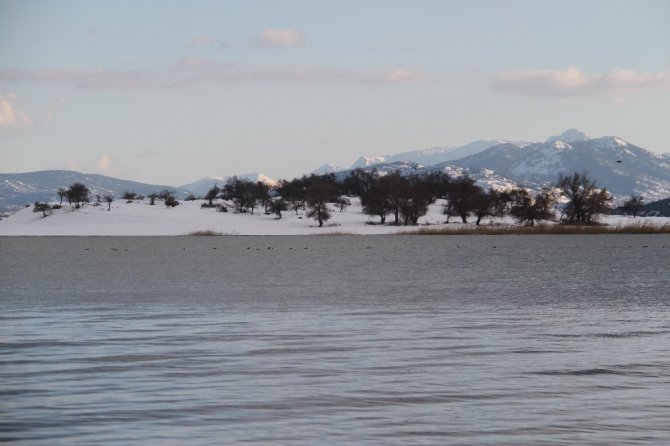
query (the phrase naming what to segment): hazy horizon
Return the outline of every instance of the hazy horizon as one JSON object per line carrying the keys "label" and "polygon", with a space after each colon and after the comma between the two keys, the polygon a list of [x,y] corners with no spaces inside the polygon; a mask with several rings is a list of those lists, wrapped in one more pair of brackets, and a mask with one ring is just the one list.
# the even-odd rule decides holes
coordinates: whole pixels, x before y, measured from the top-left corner
{"label": "hazy horizon", "polygon": [[670,3],[663,1],[499,1],[371,1],[343,2],[309,1],[143,2],[47,1],[0,1],[0,163],[4,172],[69,169],[156,184],[183,185],[205,177],[259,172],[274,178],[293,178],[329,162],[347,167],[362,155],[381,155],[440,146],[457,147],[479,139],[542,140],[574,127],[592,137],[617,136],[655,153],[670,153],[667,122],[670,99]]}

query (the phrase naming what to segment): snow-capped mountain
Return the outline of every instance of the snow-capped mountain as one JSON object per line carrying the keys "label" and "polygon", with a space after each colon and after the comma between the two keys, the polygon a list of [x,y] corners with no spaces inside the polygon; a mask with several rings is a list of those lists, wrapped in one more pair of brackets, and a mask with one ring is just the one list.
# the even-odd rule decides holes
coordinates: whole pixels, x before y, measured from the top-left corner
{"label": "snow-capped mountain", "polygon": [[[614,194],[617,203],[632,194],[642,195],[647,202],[670,197],[670,153],[657,155],[614,136],[590,138],[578,130],[570,129],[562,134],[548,138],[545,142],[477,141],[458,148],[434,148],[378,157],[361,157],[351,168],[375,169],[381,174],[399,171],[405,175],[441,171],[453,176],[465,174],[472,176],[483,187],[507,188],[519,185],[533,190],[555,183],[559,175],[586,171],[591,178]],[[223,186],[229,177],[210,177],[176,188],[117,179],[101,175],[58,170],[24,173],[0,174],[0,213],[17,209],[35,201],[57,200],[56,189],[81,181],[90,188],[93,195],[113,194],[118,197],[125,191],[134,191],[145,195],[165,189],[174,189],[180,199],[191,193],[199,197],[216,184]],[[335,173],[338,178],[344,178],[350,171],[337,166],[325,165],[313,172],[318,174]],[[257,173],[237,176],[252,181],[262,181],[269,185],[275,185],[277,181]]]}
{"label": "snow-capped mountain", "polygon": [[362,156],[352,165],[351,169],[375,167],[382,172],[399,169],[402,173],[418,173],[435,169],[444,169],[450,173],[459,173],[458,167],[464,168],[484,186],[515,184],[538,190],[544,185],[553,184],[557,181],[559,174],[569,174],[586,171],[592,179],[615,195],[615,199],[619,201],[632,194],[641,194],[648,200],[654,200],[670,196],[670,154],[657,155],[614,136],[591,138],[578,129],[569,129],[561,134],[549,137],[546,141],[533,143],[501,140],[487,141],[481,140],[456,148],[439,147],[382,156]]}
{"label": "snow-capped mountain", "polygon": [[632,194],[642,194],[648,201],[670,196],[670,164],[668,155],[657,155],[627,142],[620,138],[611,136],[589,139],[583,133],[571,130],[560,136],[549,138],[546,142],[520,146],[508,143],[495,146],[476,154],[454,161],[453,164],[470,168],[490,169],[496,173],[525,185],[535,185],[552,184],[557,181],[559,174],[569,175],[573,173],[586,171],[597,184],[606,188],[618,198],[626,197]]}
{"label": "snow-capped mountain", "polygon": [[[384,164],[397,162],[401,161],[419,163],[427,166],[442,163],[471,155],[480,152],[489,148],[507,142],[502,140],[487,141],[483,140],[478,140],[459,147],[436,147],[428,149],[410,151],[401,153],[381,156],[361,156],[352,164],[351,169],[361,168],[379,164]],[[519,146],[525,143],[518,142]]]}
{"label": "snow-capped mountain", "polygon": [[340,166],[328,163],[323,165],[322,165],[312,171],[311,173],[317,175],[322,175],[341,172],[341,171],[348,170]]}
{"label": "snow-capped mountain", "polygon": [[67,187],[76,182],[81,182],[89,188],[92,196],[110,194],[119,197],[126,191],[131,191],[146,195],[153,192],[159,192],[165,189],[175,190],[178,197],[185,196],[185,191],[164,185],[155,185],[119,179],[97,174],[87,174],[74,171],[58,170],[50,170],[36,172],[0,174],[0,211],[9,211],[17,209],[36,201],[58,201],[56,190],[61,187]]}
{"label": "snow-capped mountain", "polygon": [[[451,164],[447,162],[430,166],[426,166],[418,163],[398,161],[393,163],[377,164],[365,167],[360,167],[363,171],[376,173],[378,175],[382,176],[397,172],[404,176],[416,175],[421,176],[436,172],[446,173],[451,179],[466,175],[474,179],[479,186],[485,189],[507,190],[518,186],[518,182],[502,176],[489,169],[475,168],[467,168]],[[340,180],[344,179],[352,170],[343,171],[336,173],[336,177]],[[529,190],[539,190],[541,187],[532,187],[535,185],[530,185]]]}
{"label": "snow-capped mountain", "polygon": [[[233,176],[223,177],[215,177],[207,177],[191,183],[181,186],[180,189],[185,190],[197,196],[203,195],[215,185],[221,186],[225,185],[228,180]],[[277,185],[277,181],[262,174],[256,173],[247,173],[249,174],[237,175],[238,178],[255,182],[260,181],[270,186],[274,186]]]}

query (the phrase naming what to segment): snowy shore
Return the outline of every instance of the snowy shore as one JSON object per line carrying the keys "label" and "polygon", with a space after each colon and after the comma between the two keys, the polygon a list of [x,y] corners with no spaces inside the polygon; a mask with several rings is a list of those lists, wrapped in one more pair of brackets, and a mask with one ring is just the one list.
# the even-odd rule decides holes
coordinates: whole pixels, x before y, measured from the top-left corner
{"label": "snowy shore", "polygon": [[[463,227],[453,216],[449,224],[445,224],[446,216],[442,214],[442,205],[439,201],[431,206],[426,216],[419,219],[419,226],[378,225],[379,219],[363,214],[358,199],[352,199],[352,204],[342,212],[332,207],[332,218],[319,228],[318,223],[307,218],[301,210],[298,216],[294,211],[283,211],[281,220],[272,215],[265,215],[262,209],[257,209],[254,214],[239,214],[232,211],[221,213],[212,208],[201,208],[202,200],[186,201],[173,208],[167,208],[161,202],[151,207],[146,200],[129,203],[121,201],[114,201],[109,212],[106,203],[96,206],[89,204],[74,211],[70,205],[65,205],[46,217],[40,212],[36,214],[30,206],[0,221],[0,236],[114,236],[187,235],[197,231],[210,231],[226,235],[299,235],[322,234],[391,234],[415,230],[426,227],[437,229]],[[670,218],[660,217],[633,218],[625,216],[603,216],[602,221],[612,227],[640,223],[663,225],[670,224]],[[486,218],[481,224],[514,225],[510,219]],[[466,226],[474,227],[474,217]]]}

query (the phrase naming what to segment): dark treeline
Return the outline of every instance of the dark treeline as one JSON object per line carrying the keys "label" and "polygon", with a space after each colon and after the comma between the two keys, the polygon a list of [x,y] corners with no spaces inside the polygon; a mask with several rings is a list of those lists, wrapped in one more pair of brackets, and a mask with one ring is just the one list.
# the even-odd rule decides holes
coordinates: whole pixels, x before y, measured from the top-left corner
{"label": "dark treeline", "polygon": [[222,188],[215,184],[203,197],[207,202],[202,207],[216,207],[223,211],[227,210],[224,204],[215,204],[214,200],[220,198],[233,203],[236,212],[254,212],[260,205],[266,214],[275,214],[278,218],[282,218],[282,211],[291,211],[297,214],[302,210],[322,226],[330,217],[333,209],[343,210],[350,204],[349,197],[359,197],[364,214],[378,218],[378,224],[416,225],[419,219],[427,213],[429,206],[441,199],[447,224],[451,217],[458,218],[463,223],[468,223],[471,218],[477,226],[485,217],[501,217],[510,215],[520,223],[531,226],[540,221],[555,219],[554,209],[557,196],[567,197],[568,203],[561,210],[561,221],[567,224],[589,224],[594,222],[598,214],[607,211],[612,198],[606,189],[601,189],[584,173],[576,173],[571,176],[561,176],[557,184],[533,195],[521,186],[502,192],[491,188],[487,190],[477,185],[474,179],[467,176],[453,177],[438,172],[420,176],[416,175],[403,176],[400,172],[386,173],[356,169],[340,180],[333,174],[303,176],[290,180],[280,180],[276,187],[271,188],[266,183],[231,177]]}
{"label": "dark treeline", "polygon": [[[255,182],[233,176],[222,186],[215,185],[202,197],[206,202],[201,206],[227,212],[230,205],[236,213],[253,213],[259,208],[267,215],[273,214],[279,219],[286,210],[299,214],[302,210],[307,217],[316,220],[320,227],[331,218],[331,212],[344,210],[350,203],[349,197],[359,197],[363,213],[378,219],[378,224],[417,225],[420,218],[426,214],[430,205],[440,199],[447,224],[453,216],[465,224],[472,220],[477,226],[486,218],[510,216],[521,224],[533,226],[540,221],[554,220],[557,197],[564,197],[564,203],[560,207],[560,220],[566,224],[593,224],[599,215],[610,210],[612,197],[605,188],[601,189],[584,173],[575,173],[570,176],[560,176],[556,184],[534,194],[520,186],[502,191],[479,187],[473,178],[467,176],[451,177],[444,173],[436,172],[425,175],[402,175],[398,171],[390,173],[357,169],[340,179],[335,174],[307,175],[290,180],[280,180],[274,188],[260,181]],[[61,206],[64,199],[76,208],[89,201],[90,190],[81,183],[74,183],[68,188],[58,188]],[[173,207],[179,204],[171,190],[148,194],[150,206],[155,204],[156,199],[163,200],[166,206]],[[121,197],[129,202],[145,198],[127,190]],[[47,215],[49,211],[44,203],[35,203],[35,211]],[[641,196],[627,202],[628,206],[637,208],[641,202]],[[114,197],[106,194],[104,199],[110,211]]]}

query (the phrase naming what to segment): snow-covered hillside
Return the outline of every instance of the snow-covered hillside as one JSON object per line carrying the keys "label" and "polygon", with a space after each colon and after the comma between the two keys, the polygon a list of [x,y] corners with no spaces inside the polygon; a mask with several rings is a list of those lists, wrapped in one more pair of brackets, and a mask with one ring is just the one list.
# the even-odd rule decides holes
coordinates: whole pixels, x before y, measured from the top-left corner
{"label": "snow-covered hillside", "polygon": [[[342,212],[331,206],[332,217],[321,229],[314,220],[306,218],[303,211],[298,215],[291,211],[284,212],[282,219],[278,220],[272,215],[265,215],[261,210],[253,215],[248,213],[238,214],[231,211],[223,213],[211,208],[201,208],[202,201],[186,201],[173,208],[168,208],[161,204],[150,206],[146,200],[129,203],[122,201],[114,201],[109,212],[106,204],[96,206],[88,204],[77,210],[67,206],[46,217],[39,213],[34,213],[32,207],[23,209],[0,222],[0,236],[135,236],[158,235],[185,235],[198,231],[210,231],[230,235],[298,235],[321,234],[389,234],[416,230],[420,227],[429,227],[435,229],[448,228],[455,229],[464,226],[453,218],[448,225],[444,223],[446,218],[442,213],[444,203],[439,201],[430,206],[428,214],[419,219],[419,226],[399,226],[371,224],[377,222],[378,218],[363,214],[358,199],[352,198],[352,204]],[[644,222],[659,224],[670,224],[670,218],[657,217],[637,218],[622,216],[607,216],[603,220],[612,225],[623,225]],[[482,224],[512,224],[511,220],[485,219]],[[474,227],[473,219],[467,226]]]}
{"label": "snow-covered hillside", "polygon": [[[590,138],[579,130],[571,129],[561,134],[550,137],[544,142],[485,141],[481,140],[456,148],[439,147],[391,155],[362,157],[353,164],[352,168],[374,169],[382,174],[397,170],[406,175],[442,171],[454,176],[465,174],[473,176],[481,187],[503,189],[519,185],[534,190],[556,182],[559,175],[585,171],[601,186],[606,188],[615,195],[615,202],[619,203],[632,194],[642,195],[647,202],[670,197],[670,154],[657,155],[614,136]],[[56,200],[56,189],[81,181],[92,190],[92,195],[112,194],[118,197],[128,190],[146,195],[171,187],[123,180],[101,175],[52,170],[47,171],[0,175],[0,216],[7,211],[14,211],[36,201]],[[207,177],[174,189],[178,198],[183,198],[190,193],[200,197],[216,184],[223,186],[229,177]],[[313,172],[317,174],[335,173],[338,178],[343,179],[350,171],[326,163]],[[237,176],[244,179],[274,185],[277,181],[257,173]]]}
{"label": "snow-covered hillside", "polygon": [[665,155],[657,155],[627,142],[620,138],[611,136],[592,139],[580,138],[571,130],[568,134],[550,138],[547,142],[520,146],[508,143],[492,147],[480,153],[454,161],[456,165],[470,168],[489,169],[520,184],[553,184],[557,181],[559,174],[569,175],[575,172],[586,171],[600,186],[605,187],[619,199],[635,194],[643,195],[648,202],[670,196],[670,166]]}
{"label": "snow-covered hillside", "polygon": [[[620,202],[632,194],[643,195],[648,202],[670,196],[670,154],[658,155],[613,136],[590,138],[582,130],[570,129],[561,134],[549,137],[545,142],[507,141],[503,140],[485,141],[481,140],[456,148],[439,147],[381,156],[361,156],[350,169],[363,168],[370,171],[371,167],[383,172],[397,169],[406,174],[437,170],[448,172],[458,172],[464,168],[466,173],[475,177],[480,185],[498,187],[508,184],[519,185],[532,189],[540,189],[543,185],[554,184],[560,175],[586,171],[591,178],[614,194],[616,202]],[[348,171],[338,171],[341,177]]]}
{"label": "snow-covered hillside", "polygon": [[0,174],[0,210],[15,210],[37,201],[57,200],[57,188],[66,187],[76,182],[80,182],[84,184],[90,189],[92,196],[110,194],[120,197],[126,190],[146,195],[166,189],[174,189],[179,198],[186,195],[185,191],[164,185],[155,185],[119,179],[107,176],[95,174],[87,174],[74,171],[60,170],[50,170],[33,172]]}
{"label": "snow-covered hillside", "polygon": [[[416,229],[416,227],[382,226],[367,224],[378,219],[362,214],[359,201],[352,198],[352,205],[341,212],[332,208],[332,218],[320,229],[317,222],[306,218],[302,210],[299,215],[292,211],[283,212],[283,219],[276,219],[274,215],[265,215],[261,209],[254,214],[238,214],[231,211],[223,213],[213,208],[201,208],[202,201],[186,201],[173,208],[168,208],[161,204],[150,206],[147,201],[130,202],[114,201],[109,212],[106,204],[100,206],[86,205],[77,211],[67,206],[46,217],[39,213],[34,213],[32,207],[24,209],[0,221],[0,236],[11,235],[184,235],[197,231],[208,230],[231,235],[293,235],[338,233],[343,232],[355,234],[384,234]],[[421,219],[422,223],[437,224],[444,220],[440,204],[434,204],[428,216]]]}

